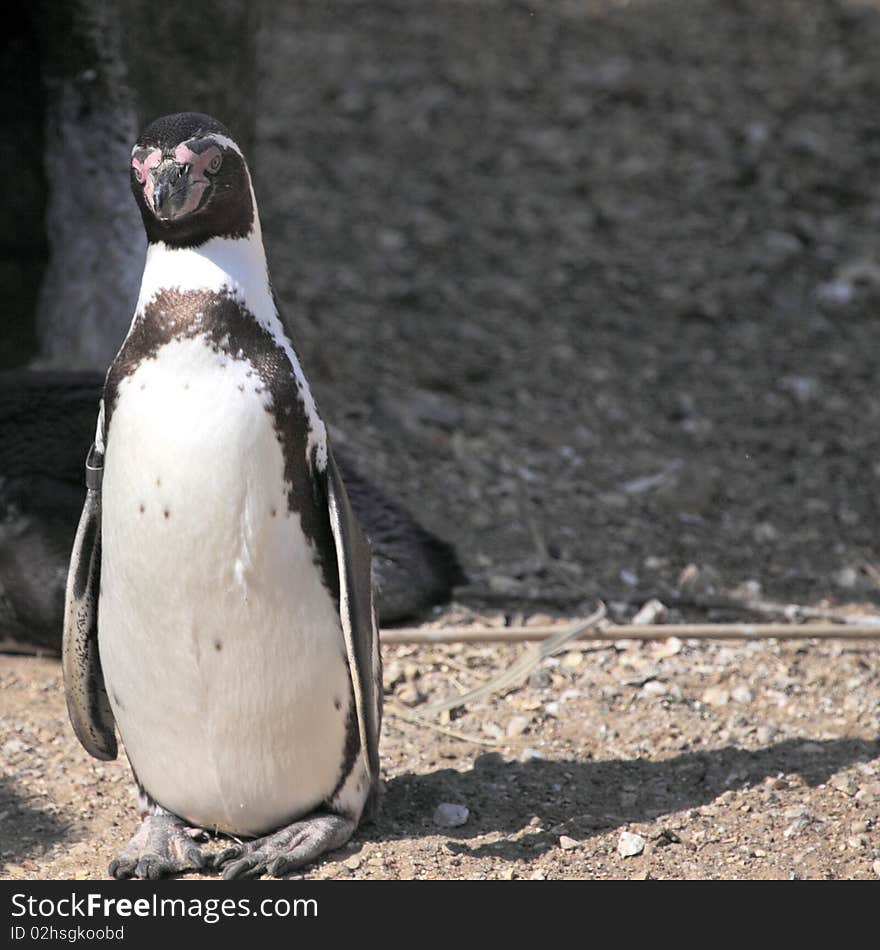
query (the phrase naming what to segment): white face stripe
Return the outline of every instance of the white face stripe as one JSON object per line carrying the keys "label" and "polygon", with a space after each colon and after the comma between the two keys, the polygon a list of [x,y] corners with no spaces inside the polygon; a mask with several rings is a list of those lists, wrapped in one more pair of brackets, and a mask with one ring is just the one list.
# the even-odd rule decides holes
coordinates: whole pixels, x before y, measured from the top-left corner
{"label": "white face stripe", "polygon": [[[205,133],[205,136],[192,136],[184,141],[190,141],[194,138],[210,138],[219,146],[233,150],[246,162],[243,153],[241,149],[234,140],[227,136],[219,133]],[[135,144],[130,152],[133,157],[137,151],[149,147]]]}

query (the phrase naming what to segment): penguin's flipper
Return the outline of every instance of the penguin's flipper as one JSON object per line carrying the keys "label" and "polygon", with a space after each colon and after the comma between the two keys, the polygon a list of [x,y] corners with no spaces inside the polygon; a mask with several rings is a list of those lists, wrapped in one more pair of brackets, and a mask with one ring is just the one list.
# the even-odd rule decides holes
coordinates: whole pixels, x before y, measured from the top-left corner
{"label": "penguin's flipper", "polygon": [[381,722],[381,677],[378,628],[373,607],[370,546],[354,515],[343,483],[332,455],[328,448],[326,476],[329,513],[337,557],[340,586],[340,613],[356,706],[362,748],[367,750],[371,778],[378,783],[379,771],[378,741]]}
{"label": "penguin's flipper", "polygon": [[98,601],[100,585],[101,551],[101,476],[103,472],[103,443],[96,440],[89,453],[86,463],[87,492],[74,543],[67,580],[62,651],[62,666],[69,717],[76,736],[87,751],[94,757],[104,760],[116,759],[117,753],[114,719],[105,687],[98,649]]}

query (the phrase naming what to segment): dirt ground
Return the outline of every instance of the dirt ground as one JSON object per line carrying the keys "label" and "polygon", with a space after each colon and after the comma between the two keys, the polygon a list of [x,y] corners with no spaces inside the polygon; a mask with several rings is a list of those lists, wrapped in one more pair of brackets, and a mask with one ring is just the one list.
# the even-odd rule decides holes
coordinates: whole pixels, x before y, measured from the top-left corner
{"label": "dirt ground", "polygon": [[[273,275],[332,434],[364,470],[456,546],[472,583],[427,622],[511,624],[586,614],[601,597],[619,622],[655,595],[672,607],[670,620],[756,619],[676,595],[683,568],[696,564],[705,591],[739,590],[805,605],[859,603],[877,610],[880,396],[876,387],[880,290],[880,5],[871,2],[651,0],[636,2],[318,2],[278,5],[266,22],[255,172]],[[346,848],[306,872],[318,878],[868,878],[880,876],[880,670],[876,645],[812,641],[709,644],[675,640],[657,644],[583,645],[544,662],[525,687],[425,725],[411,721],[425,701],[466,690],[513,660],[523,647],[384,647],[389,703],[382,744],[385,791],[381,815]],[[0,858],[12,878],[99,877],[136,825],[126,766],[89,760],[67,725],[59,666],[49,659],[1,658]]]}

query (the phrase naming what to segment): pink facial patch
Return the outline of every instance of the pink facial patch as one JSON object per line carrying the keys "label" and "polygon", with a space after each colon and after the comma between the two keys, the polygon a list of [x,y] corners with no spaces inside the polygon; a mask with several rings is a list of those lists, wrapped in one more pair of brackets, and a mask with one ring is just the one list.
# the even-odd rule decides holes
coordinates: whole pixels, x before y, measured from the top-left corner
{"label": "pink facial patch", "polygon": [[176,148],[174,152],[174,158],[177,162],[189,164],[192,169],[192,177],[194,181],[205,181],[205,172],[218,172],[222,159],[222,153],[219,147],[214,144],[201,153],[197,153],[191,150],[186,142]]}
{"label": "pink facial patch", "polygon": [[154,208],[153,203],[153,195],[154,183],[152,178],[149,174],[150,169],[158,165],[162,159],[162,153],[160,149],[152,149],[142,160],[135,156],[132,159],[132,167],[134,168],[136,177],[139,182],[144,185],[144,196],[151,208]]}

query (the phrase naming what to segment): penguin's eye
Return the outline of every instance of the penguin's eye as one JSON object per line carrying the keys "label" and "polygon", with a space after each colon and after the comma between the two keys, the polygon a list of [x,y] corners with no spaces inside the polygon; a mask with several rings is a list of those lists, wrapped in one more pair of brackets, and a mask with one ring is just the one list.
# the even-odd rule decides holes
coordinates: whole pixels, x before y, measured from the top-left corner
{"label": "penguin's eye", "polygon": [[222,164],[222,154],[217,154],[212,158],[207,167],[207,170],[212,173],[216,173],[220,168]]}

